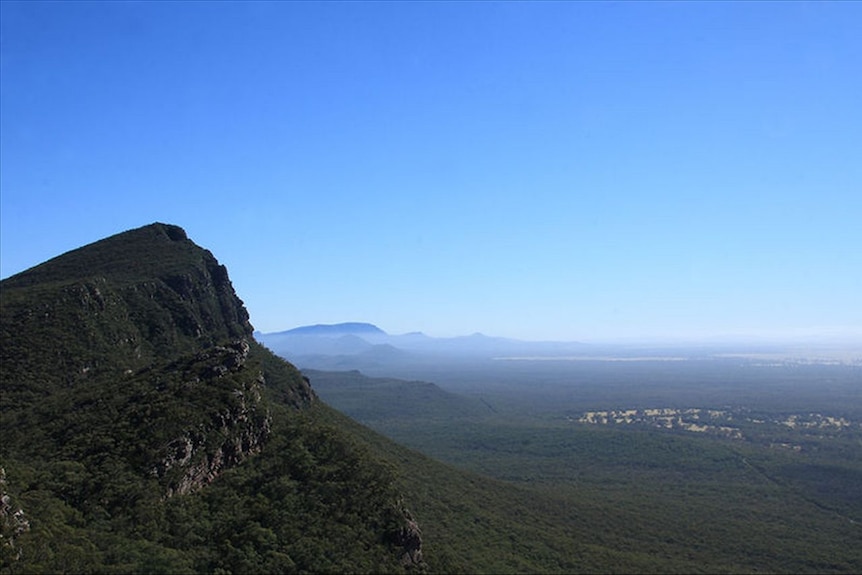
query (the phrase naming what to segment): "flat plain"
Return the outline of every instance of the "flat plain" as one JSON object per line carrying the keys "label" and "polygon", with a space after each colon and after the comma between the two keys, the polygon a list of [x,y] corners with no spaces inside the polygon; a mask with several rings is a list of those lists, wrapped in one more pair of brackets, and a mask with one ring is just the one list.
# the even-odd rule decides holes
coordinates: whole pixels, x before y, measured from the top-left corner
{"label": "flat plain", "polygon": [[788,361],[739,356],[671,359],[633,356],[625,359],[466,359],[381,366],[370,375],[357,371],[328,372],[305,369],[319,395],[329,404],[397,442],[452,465],[532,491],[555,502],[558,520],[573,527],[573,537],[671,565],[678,559],[704,570],[852,572],[862,567],[862,367],[853,364]]}

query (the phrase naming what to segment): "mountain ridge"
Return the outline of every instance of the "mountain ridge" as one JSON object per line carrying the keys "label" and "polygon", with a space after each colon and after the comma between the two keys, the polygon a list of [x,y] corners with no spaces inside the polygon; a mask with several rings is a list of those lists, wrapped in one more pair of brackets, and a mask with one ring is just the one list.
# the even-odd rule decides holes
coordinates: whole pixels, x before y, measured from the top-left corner
{"label": "mountain ridge", "polygon": [[[595,456],[613,461],[617,448],[638,452],[637,437],[614,430],[588,430],[580,442],[562,421],[546,454],[533,436],[499,436],[504,412],[480,395],[467,401],[426,381],[402,381],[356,373],[303,373],[256,340],[247,314],[222,265],[173,226],[154,224],[90,244],[0,282],[0,572],[139,573],[245,573],[698,572],[778,571],[858,572],[858,537],[842,528],[823,535],[837,547],[851,549],[832,562],[829,544],[815,544],[813,560],[803,551],[772,556],[768,537],[758,545],[722,548],[720,538],[681,537],[690,524],[676,525],[677,516],[645,514],[638,490],[604,498],[578,481]],[[339,394],[345,411],[408,431],[411,420],[430,426],[431,442],[468,440],[468,451],[509,465],[511,456],[526,449],[563,468],[572,480],[563,493],[511,483],[447,465],[389,440],[326,404],[312,386],[317,377],[328,398]],[[365,361],[391,361],[393,355],[416,354],[431,368],[452,357],[401,350],[354,336],[320,337],[356,347]],[[675,437],[663,441],[647,436],[667,449],[642,454],[651,474],[653,452],[686,459],[696,445]],[[799,529],[781,504],[757,526],[780,520],[776,542]],[[745,460],[706,457],[709,470],[727,465],[744,476],[755,472]],[[513,385],[531,387],[530,373],[503,365]],[[756,478],[755,485],[769,501],[776,485]],[[701,521],[700,509],[681,506],[685,519]],[[465,370],[472,361],[446,363],[446,369]],[[728,451],[710,444],[705,455]]]}
{"label": "mountain ridge", "polygon": [[[175,226],[157,223],[100,240],[0,281],[0,478],[0,572],[200,573],[325,572],[549,572],[599,571],[614,563],[637,571],[638,559],[572,540],[571,529],[551,513],[555,500],[448,466],[396,444],[330,407],[318,398],[308,378],[255,340],[246,309],[234,291],[225,268]],[[414,410],[423,411],[423,394],[434,389],[418,386]],[[512,553],[511,540],[530,548],[530,554]],[[445,396],[431,392],[437,405],[446,404]],[[384,344],[370,351],[392,353]]]}
{"label": "mountain ridge", "polygon": [[[374,369],[387,362],[438,362],[445,358],[449,360],[477,359],[486,360],[502,357],[537,355],[549,356],[576,355],[595,348],[591,345],[578,342],[537,342],[490,336],[477,332],[469,335],[440,338],[432,337],[417,331],[401,334],[390,334],[369,323],[357,324],[348,323],[325,326],[303,326],[279,332],[256,332],[256,338],[277,354],[305,368],[324,370]],[[354,330],[349,326],[368,326],[373,327]]]}
{"label": "mountain ridge", "polygon": [[[365,573],[542,572],[600,571],[613,564],[637,571],[638,558],[572,539],[572,529],[553,514],[556,500],[443,464],[395,443],[323,403],[317,396],[308,378],[255,340],[245,307],[233,290],[226,269],[176,227],[157,223],[103,239],[0,282],[0,440],[0,572],[200,573],[333,572]],[[426,391],[439,406],[449,401],[432,387],[417,386],[414,412],[421,412]],[[511,541],[519,541],[530,553],[513,553]],[[392,352],[384,344],[371,351]],[[380,383],[359,379],[367,387]]]}
{"label": "mountain ridge", "polygon": [[[168,564],[171,571],[271,571],[326,570],[397,571],[424,568],[419,526],[407,510],[390,472],[362,451],[345,433],[313,423],[319,402],[309,383],[293,366],[274,356],[255,341],[247,310],[234,291],[226,270],[209,251],[194,244],[180,227],[155,222],[75,249],[0,282],[0,390],[0,415],[3,421],[0,463],[5,479],[3,493],[29,520],[8,534],[5,502],[1,547],[4,571],[164,571]],[[189,539],[190,534],[219,526],[229,519],[216,519],[225,497],[246,501],[256,493],[268,493],[273,502],[229,532],[211,534],[212,541],[239,541],[254,524],[278,533],[276,554],[267,554],[264,541],[252,544],[252,555],[211,548],[205,539]],[[205,500],[213,504],[184,516],[184,533],[176,533],[169,516],[198,506]],[[228,488],[232,476],[258,483],[258,489]],[[274,511],[287,504],[302,521],[281,518]],[[338,481],[353,495],[345,500],[332,488]],[[279,474],[263,473],[263,464],[282,468]],[[286,480],[294,487],[287,491],[275,488]]]}

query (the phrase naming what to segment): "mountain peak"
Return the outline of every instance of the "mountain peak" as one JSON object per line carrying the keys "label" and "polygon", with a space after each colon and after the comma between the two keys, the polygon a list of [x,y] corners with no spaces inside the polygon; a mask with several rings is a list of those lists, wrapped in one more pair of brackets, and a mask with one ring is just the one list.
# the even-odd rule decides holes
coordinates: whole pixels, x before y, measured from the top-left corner
{"label": "mountain peak", "polygon": [[[137,369],[155,358],[184,353],[221,342],[251,337],[252,329],[246,308],[235,292],[225,267],[218,262],[211,252],[195,244],[181,227],[162,223],[155,223],[114,235],[58,256],[2,281],[3,291],[4,328],[34,338],[32,350],[43,349],[46,341],[55,341],[59,334],[93,334],[94,342],[72,340],[89,364]],[[66,362],[45,348],[45,370],[57,373],[52,364]],[[40,319],[33,309],[42,309]]]}
{"label": "mountain peak", "polygon": [[280,333],[279,335],[302,335],[325,336],[333,336],[354,335],[358,336],[377,335],[387,335],[385,331],[374,325],[369,323],[357,322],[346,322],[335,324],[318,324],[294,328]]}
{"label": "mountain peak", "polygon": [[[352,422],[342,429],[320,423],[339,416],[318,402],[307,377],[254,341],[246,309],[233,290],[226,268],[207,250],[196,245],[179,226],[157,223],[118,234],[66,253],[0,282],[0,411],[3,423],[0,444],[0,493],[3,501],[0,564],[12,557],[15,572],[119,572],[180,571],[191,572],[394,571],[423,566],[419,528],[406,507],[393,474],[373,456],[354,444]],[[241,515],[221,511],[226,508],[243,510]]]}
{"label": "mountain peak", "polygon": [[184,229],[175,225],[158,222],[119,233],[64,253],[4,280],[7,287],[59,281],[66,282],[101,276],[109,276],[114,280],[134,282],[142,278],[163,276],[172,273],[182,273],[195,264],[211,263],[216,261],[209,251],[198,246],[189,239]]}

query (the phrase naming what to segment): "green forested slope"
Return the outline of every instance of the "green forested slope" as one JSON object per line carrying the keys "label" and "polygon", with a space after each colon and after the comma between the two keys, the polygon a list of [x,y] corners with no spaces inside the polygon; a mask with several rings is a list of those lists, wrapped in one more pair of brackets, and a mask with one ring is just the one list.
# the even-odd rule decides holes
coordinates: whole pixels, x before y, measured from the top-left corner
{"label": "green forested slope", "polygon": [[[831,434],[822,428],[793,430],[787,426],[763,423],[766,413],[754,414],[760,423],[733,422],[744,427],[745,441],[633,425],[589,426],[564,417],[571,405],[560,403],[554,416],[500,400],[489,387],[484,394],[489,403],[476,410],[475,400],[466,397],[456,406],[457,396],[413,382],[364,377],[356,372],[305,372],[325,382],[319,392],[327,401],[397,441],[485,477],[459,472],[438,473],[439,464],[409,452],[400,456],[422,471],[403,478],[424,523],[427,558],[441,538],[458,568],[457,559],[467,557],[500,571],[536,569],[569,572],[685,572],[855,573],[862,569],[862,520],[860,436],[855,427]],[[473,520],[457,522],[460,533],[434,531],[460,515]],[[428,402],[426,413],[402,409],[401,404],[416,405]],[[523,403],[529,402],[529,387],[525,385]],[[387,443],[384,449],[403,449]]]}
{"label": "green forested slope", "polygon": [[2,372],[0,465],[4,470],[1,547],[3,572],[127,572],[396,571],[422,567],[415,530],[389,470],[339,430],[316,424],[309,411],[318,400],[295,368],[253,343],[247,312],[234,293],[225,270],[210,253],[194,245],[180,228],[155,223],[78,249],[2,282],[0,320]]}
{"label": "green forested slope", "polygon": [[[785,492],[721,447],[658,439],[638,443],[617,432],[567,435],[553,428],[539,434],[478,416],[466,430],[453,427],[452,412],[469,419],[487,411],[485,405],[465,404],[438,389],[414,382],[404,391],[395,380],[360,382],[382,407],[400,414],[395,426],[428,426],[412,443],[419,445],[439,444],[441,453],[460,453],[475,468],[498,476],[493,479],[445,465],[391,441],[321,402],[298,370],[253,341],[247,315],[224,270],[210,253],[194,245],[178,227],[154,224],[89,245],[0,282],[0,490],[0,573],[126,573],[437,572],[441,573],[851,571],[861,567],[858,525],[823,520],[804,497],[783,499]],[[659,467],[691,456],[688,465],[708,482],[675,481]],[[724,478],[743,478],[731,488],[755,487],[741,502],[723,506],[722,498],[740,493],[721,487]],[[639,456],[634,465],[614,467],[607,462],[624,452]],[[810,546],[796,548],[807,532],[825,526]],[[724,511],[769,514],[715,520]],[[666,456],[654,469],[644,447]],[[598,482],[577,481],[599,466]],[[546,475],[547,483],[522,479],[532,474]],[[337,385],[330,375],[319,374],[322,385]],[[691,509],[698,500],[708,503],[699,513]],[[705,500],[690,490],[707,489]],[[363,397],[351,391],[353,407]],[[786,500],[800,507],[784,510]],[[664,509],[661,502],[681,501]]]}

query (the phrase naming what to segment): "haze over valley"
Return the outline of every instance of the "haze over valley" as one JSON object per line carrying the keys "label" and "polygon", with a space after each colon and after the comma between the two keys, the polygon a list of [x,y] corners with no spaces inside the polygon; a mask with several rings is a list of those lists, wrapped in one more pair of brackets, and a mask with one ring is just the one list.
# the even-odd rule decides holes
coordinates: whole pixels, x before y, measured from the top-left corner
{"label": "haze over valley", "polygon": [[862,49],[856,24],[862,17],[858,2],[721,3],[487,2],[357,2],[115,3],[2,1],[2,130],[0,134],[0,278],[9,276],[81,245],[158,220],[180,224],[228,266],[257,329],[267,334],[295,326],[366,319],[397,335],[416,330],[438,338],[481,333],[531,341],[629,342],[662,345],[698,342],[861,343],[862,339],[862,243],[859,151],[862,147]]}
{"label": "haze over valley", "polygon": [[371,323],[345,322],[334,324],[318,324],[269,333],[255,332],[259,341],[296,363],[318,368],[326,362],[340,361],[355,368],[360,368],[365,360],[370,367],[376,359],[384,363],[406,363],[447,356],[451,359],[466,359],[508,361],[669,361],[692,359],[745,359],[761,363],[830,363],[854,365],[862,364],[862,342],[851,338],[826,340],[790,338],[775,340],[718,339],[668,342],[648,341],[601,343],[554,341],[530,341],[490,336],[477,332],[469,335],[447,338],[432,337],[418,331],[392,335]]}
{"label": "haze over valley", "polygon": [[[586,343],[525,342],[479,335],[436,339],[417,333],[391,336],[372,324],[312,325],[274,334],[253,334],[248,312],[233,290],[226,268],[176,226],[157,223],[113,236],[52,259],[0,282],[2,353],[2,506],[0,520],[3,568],[10,571],[241,572],[654,572],[683,571],[857,572],[862,565],[862,456],[862,408],[859,363],[787,360],[766,362],[719,349],[598,348]],[[276,358],[269,346],[298,366]]]}
{"label": "haze over valley", "polygon": [[862,573],[862,39],[862,2],[56,2],[2,0],[0,15],[0,573]]}

